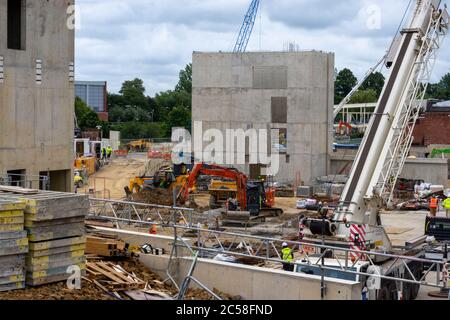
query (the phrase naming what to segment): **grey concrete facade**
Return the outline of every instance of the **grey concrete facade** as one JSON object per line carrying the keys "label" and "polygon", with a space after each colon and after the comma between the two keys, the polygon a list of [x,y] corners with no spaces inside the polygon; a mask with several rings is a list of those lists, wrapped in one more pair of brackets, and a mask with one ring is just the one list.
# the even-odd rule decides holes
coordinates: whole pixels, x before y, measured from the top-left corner
{"label": "grey concrete facade", "polygon": [[28,175],[48,174],[51,179],[49,188],[59,191],[70,191],[72,187],[73,145],[74,129],[74,85],[73,81],[74,55],[74,31],[69,28],[67,23],[70,18],[68,7],[74,4],[74,0],[17,0],[22,6],[22,47],[12,49],[10,44],[11,32],[11,15],[7,0],[0,0],[0,61],[2,60],[3,81],[0,78],[0,174],[5,174],[10,171],[20,171]]}
{"label": "grey concrete facade", "polygon": [[[225,129],[268,129],[277,129],[286,130],[287,136],[286,154],[280,155],[280,170],[275,177],[276,181],[292,183],[299,178],[308,184],[314,177],[327,174],[329,155],[331,151],[334,84],[334,54],[315,51],[306,52],[280,52],[236,53],[204,53],[194,52],[193,57],[193,82],[192,121],[202,121],[203,134],[207,129],[219,129],[225,134]],[[275,109],[281,104],[286,110],[285,119],[280,119]],[[245,165],[235,167],[250,175],[250,166],[247,161]],[[248,150],[245,155],[250,156]]]}
{"label": "grey concrete facade", "polygon": [[[428,183],[436,185],[444,185],[445,188],[448,184],[448,168],[447,159],[436,159],[418,158],[416,159],[406,159],[403,170],[399,177],[401,178],[415,180],[423,180]],[[356,155],[356,150],[339,150],[339,152],[333,153],[331,157],[329,175],[338,174],[349,175]]]}

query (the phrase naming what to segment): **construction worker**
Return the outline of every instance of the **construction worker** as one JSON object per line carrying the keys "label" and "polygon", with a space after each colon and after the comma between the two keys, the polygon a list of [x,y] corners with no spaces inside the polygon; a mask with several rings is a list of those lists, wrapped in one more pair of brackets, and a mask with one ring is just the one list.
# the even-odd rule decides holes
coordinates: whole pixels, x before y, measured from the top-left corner
{"label": "construction worker", "polygon": [[294,264],[292,263],[294,259],[293,252],[291,248],[290,249],[288,245],[285,241],[282,245],[283,249],[282,250],[282,260],[284,261],[283,266],[283,270],[288,271],[294,271]]}
{"label": "construction worker", "polygon": [[104,162],[106,160],[107,156],[107,152],[105,147],[102,147],[101,152],[101,158]]}
{"label": "construction worker", "polygon": [[438,200],[437,198],[433,196],[430,200],[429,209],[430,207],[430,216],[432,217],[436,217],[436,215],[438,207]]}
{"label": "construction worker", "polygon": [[113,151],[112,147],[110,146],[109,145],[106,149],[107,157],[108,161],[108,163],[112,155]]}
{"label": "construction worker", "polygon": [[446,217],[449,218],[450,218],[450,197],[449,197],[447,198],[443,201],[444,210],[445,209],[446,211]]}
{"label": "construction worker", "polygon": [[77,173],[76,171],[74,178],[75,193],[77,193],[77,189],[82,187],[83,185],[83,179],[78,171]]}

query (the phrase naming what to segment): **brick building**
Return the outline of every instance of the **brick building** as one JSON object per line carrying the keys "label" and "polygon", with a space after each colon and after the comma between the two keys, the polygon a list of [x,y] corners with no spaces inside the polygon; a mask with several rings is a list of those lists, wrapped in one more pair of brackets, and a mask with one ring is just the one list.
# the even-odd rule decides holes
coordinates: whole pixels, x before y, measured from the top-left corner
{"label": "brick building", "polygon": [[450,101],[444,101],[446,102],[434,103],[429,103],[425,114],[417,121],[413,136],[414,136],[413,145],[416,146],[443,145],[450,145]]}

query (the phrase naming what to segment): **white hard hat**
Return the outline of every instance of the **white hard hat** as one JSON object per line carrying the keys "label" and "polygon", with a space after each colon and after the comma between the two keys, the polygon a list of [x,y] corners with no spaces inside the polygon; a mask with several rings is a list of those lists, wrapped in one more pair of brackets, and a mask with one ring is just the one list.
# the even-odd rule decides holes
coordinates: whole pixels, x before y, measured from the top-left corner
{"label": "white hard hat", "polygon": [[282,245],[283,247],[287,247],[289,245],[285,242],[283,242]]}

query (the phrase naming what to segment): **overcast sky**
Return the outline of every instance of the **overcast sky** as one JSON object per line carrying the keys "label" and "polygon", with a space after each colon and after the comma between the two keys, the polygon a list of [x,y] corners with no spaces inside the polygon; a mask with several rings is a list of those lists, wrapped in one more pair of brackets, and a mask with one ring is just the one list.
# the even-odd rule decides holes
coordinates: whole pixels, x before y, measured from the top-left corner
{"label": "overcast sky", "polygon": [[[143,79],[149,95],[174,88],[178,78],[178,73],[191,59],[193,51],[232,51],[236,37],[251,0],[77,0],[79,25],[76,34],[76,68],[77,80],[108,80],[110,92],[118,92],[123,81],[138,77]],[[262,4],[247,51],[283,51],[289,42],[295,42],[301,50],[315,49],[335,53],[337,69],[349,67],[359,78],[380,59],[388,48],[410,0],[261,0]],[[450,39],[446,39],[432,79],[436,82],[444,74],[450,71]]]}

